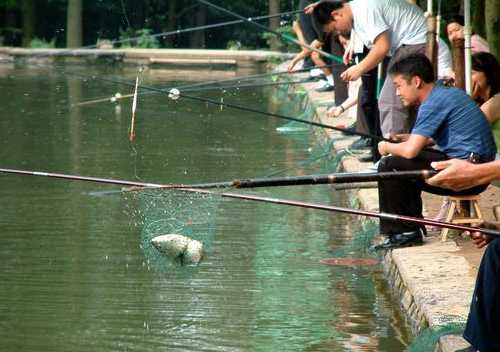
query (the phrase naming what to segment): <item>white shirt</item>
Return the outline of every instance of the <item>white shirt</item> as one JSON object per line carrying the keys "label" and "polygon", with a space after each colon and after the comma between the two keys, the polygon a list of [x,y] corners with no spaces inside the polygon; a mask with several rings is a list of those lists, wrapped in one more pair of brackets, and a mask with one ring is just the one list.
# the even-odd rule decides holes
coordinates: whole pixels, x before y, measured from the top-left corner
{"label": "white shirt", "polygon": [[351,8],[353,15],[353,28],[366,47],[371,49],[376,38],[383,32],[388,31],[391,38],[391,48],[388,55],[392,56],[397,49],[404,45],[408,45],[425,44],[427,31],[426,24],[426,20],[423,12],[418,6],[409,3],[405,0],[353,0],[347,3]]}
{"label": "white shirt", "polygon": [[350,43],[354,54],[362,54],[364,51],[364,45],[363,41],[361,41],[359,37],[354,30],[352,31],[351,32]]}
{"label": "white shirt", "polygon": [[442,40],[444,39],[439,38],[438,45],[438,78],[449,78],[453,76],[452,59],[451,52],[447,44]]}

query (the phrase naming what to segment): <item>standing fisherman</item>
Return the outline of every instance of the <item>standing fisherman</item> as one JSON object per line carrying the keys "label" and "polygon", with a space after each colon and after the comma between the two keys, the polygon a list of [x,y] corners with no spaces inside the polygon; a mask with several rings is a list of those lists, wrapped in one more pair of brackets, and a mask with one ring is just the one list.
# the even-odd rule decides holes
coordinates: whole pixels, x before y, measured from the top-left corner
{"label": "standing fisherman", "polygon": [[[404,105],[419,108],[416,123],[410,135],[405,136],[405,141],[401,143],[379,142],[379,153],[388,157],[381,159],[378,171],[406,171],[430,168],[431,162],[446,160],[452,158],[468,160],[474,163],[486,163],[495,159],[496,145],[488,122],[475,102],[460,89],[434,86],[434,74],[432,65],[425,55],[418,54],[409,56],[393,64],[389,70],[390,76]],[[421,194],[422,190],[438,195],[466,195],[477,194],[487,189],[487,184],[455,192],[443,188],[430,186],[423,181],[392,180],[379,182],[379,203],[381,211],[403,215],[422,217],[422,203]],[[422,243],[422,236],[425,229],[417,225],[394,221],[380,220],[380,232],[388,236],[387,240],[375,249],[387,249]],[[440,150],[423,150],[432,142],[436,143]]]}
{"label": "standing fisherman", "polygon": [[[370,49],[368,55],[358,64],[347,69],[342,75],[343,79],[353,81],[373,69],[388,56],[392,57],[389,65],[411,54],[420,53],[425,53],[427,28],[424,13],[419,7],[404,0],[372,0],[368,1],[360,0],[323,0],[309,7],[317,21],[322,26],[326,32],[334,31],[345,33],[354,30],[366,47]],[[409,132],[414,122],[407,108],[403,106],[395,93],[395,89],[389,77],[387,77],[381,90],[379,99],[380,121],[381,130],[384,136]]]}

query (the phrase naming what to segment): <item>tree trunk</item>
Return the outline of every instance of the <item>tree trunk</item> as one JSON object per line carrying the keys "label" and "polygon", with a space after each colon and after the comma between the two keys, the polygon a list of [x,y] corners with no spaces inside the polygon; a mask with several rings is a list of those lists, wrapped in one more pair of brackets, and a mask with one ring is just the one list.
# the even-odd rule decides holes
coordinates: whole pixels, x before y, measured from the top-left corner
{"label": "tree trunk", "polygon": [[[205,30],[200,30],[192,33],[191,38],[191,48],[201,49],[206,47],[205,34]],[[199,6],[196,12],[195,26],[202,26],[206,24],[207,10],[206,6]]]}
{"label": "tree trunk", "polygon": [[478,34],[484,37],[486,36],[485,19],[485,0],[476,0],[472,2],[472,28],[473,32]]}
{"label": "tree trunk", "polygon": [[69,48],[76,48],[82,46],[82,32],[83,34],[82,25],[82,0],[68,0],[67,11],[67,19],[66,46]]}
{"label": "tree trunk", "polygon": [[[171,31],[175,30],[177,23],[176,14],[177,16],[176,10],[176,6],[177,4],[176,0],[169,0],[168,3],[167,24],[166,31]],[[169,48],[174,46],[175,38],[174,36],[170,36],[166,38],[166,44]]]}
{"label": "tree trunk", "polygon": [[455,39],[452,43],[452,49],[453,69],[455,73],[455,87],[465,90],[465,43],[464,39]]}
{"label": "tree trunk", "polygon": [[500,0],[485,0],[485,11],[486,27],[487,39],[490,47],[490,51],[497,57],[500,57]]}
{"label": "tree trunk", "polygon": [[434,70],[436,80],[438,76],[438,50],[436,38],[436,32],[437,24],[435,16],[428,16],[427,19],[427,27],[426,50],[426,54],[429,59],[432,63]]}
{"label": "tree trunk", "polygon": [[30,0],[22,0],[22,21],[23,25],[22,30],[23,35],[22,46],[25,47],[29,47],[31,42],[33,38],[34,30],[35,17],[34,16],[34,9],[35,3]]}
{"label": "tree trunk", "polygon": [[[279,13],[280,11],[280,0],[269,0],[269,15],[274,15]],[[269,25],[271,30],[275,31],[279,29],[280,25],[280,18],[278,17],[272,17],[274,18],[270,18]],[[270,43],[271,49],[272,50],[278,50],[279,48],[279,39],[274,36],[273,36]]]}

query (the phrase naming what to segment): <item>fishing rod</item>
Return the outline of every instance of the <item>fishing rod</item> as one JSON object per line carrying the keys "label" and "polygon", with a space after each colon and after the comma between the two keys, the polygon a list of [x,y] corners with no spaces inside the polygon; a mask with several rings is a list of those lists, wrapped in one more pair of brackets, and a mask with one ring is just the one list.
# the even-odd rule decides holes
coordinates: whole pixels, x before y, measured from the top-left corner
{"label": "fishing rod", "polygon": [[[213,85],[215,85],[233,82],[238,82],[261,78],[274,77],[278,77],[284,75],[293,75],[309,71],[313,68],[317,68],[319,69],[332,66],[330,65],[323,65],[295,70],[291,72],[287,71],[280,71],[269,73],[265,73],[245,76],[235,77],[223,80],[215,80],[174,87],[164,87],[161,89],[169,90],[174,88],[181,89],[188,89]],[[133,94],[122,95],[117,93],[111,97],[98,98],[78,103],[72,105],[72,107],[82,106],[106,102],[110,102],[114,103],[120,100],[132,98]],[[157,94],[159,92],[148,91],[150,92],[144,92],[137,94],[140,96],[153,94]]]}
{"label": "fishing rod", "polygon": [[[360,132],[312,121],[310,121],[294,117],[264,111],[234,104],[197,96],[188,95],[180,92],[178,88],[173,88],[168,92],[164,89],[141,85],[138,88],[163,93],[168,93],[169,98],[175,101],[181,97],[210,104],[258,114],[273,117],[284,120],[293,121],[327,129],[333,130],[352,135],[373,139],[379,141],[395,142],[394,140],[368,133]],[[126,85],[130,87],[135,87],[135,85],[124,81],[107,78],[92,76],[95,79],[112,83]],[[70,73],[73,75],[88,78],[88,76],[74,73]]]}
{"label": "fishing rod", "polygon": [[[298,84],[310,82],[308,78],[303,80],[287,81],[277,82],[273,82],[257,84],[228,85],[224,86],[212,86],[197,88],[187,88],[186,91],[191,92],[200,92],[204,91],[225,90],[252,88],[269,87],[274,86],[278,86]],[[91,105],[103,102],[110,102],[115,103],[119,100],[129,98],[135,98],[135,92],[132,94],[122,95],[118,93],[111,97],[85,101],[71,105],[72,108],[84,106]],[[157,94],[156,92],[146,92],[150,94],[152,93]],[[140,96],[146,95],[138,93],[137,96],[142,95]]]}
{"label": "fishing rod", "polygon": [[[244,200],[297,207],[333,212],[337,212],[376,218],[387,220],[399,221],[443,228],[447,228],[461,231],[478,232],[496,237],[500,237],[500,231],[491,229],[482,228],[478,228],[462,225],[449,223],[427,219],[381,212],[376,212],[358,209],[345,208],[341,207],[314,203],[257,196],[234,193],[219,193],[208,190],[192,188],[177,189],[183,192],[202,194],[216,195],[225,198]],[[62,179],[110,184],[126,186],[147,187],[160,187],[165,185],[132,181],[110,179],[72,175],[32,171],[0,168],[0,172],[4,173],[31,176],[37,176]]]}
{"label": "fishing rod", "polygon": [[[252,21],[248,22],[262,31],[275,35],[283,40],[294,43],[302,47],[306,48],[319,54],[323,56],[331,59],[339,63],[343,64],[343,58],[340,57],[316,48],[304,43],[302,43],[296,39],[290,36],[271,29],[263,25]],[[205,5],[213,8],[237,18],[238,18],[246,22],[246,18],[234,12],[214,4],[208,1],[204,0],[196,0]]]}
{"label": "fishing rod", "polygon": [[344,133],[372,139],[379,141],[395,142],[395,141],[369,133],[360,132],[318,122],[305,120],[300,118],[293,117],[280,114],[263,111],[230,103],[222,102],[207,98],[185,94],[174,88],[169,93],[169,98],[173,100],[178,100],[180,97],[226,107],[239,110],[277,118],[280,119],[297,122],[327,129],[333,130]]}
{"label": "fishing rod", "polygon": [[304,79],[300,80],[290,81],[272,82],[257,84],[250,84],[234,85],[212,86],[197,88],[190,88],[183,90],[191,93],[194,92],[210,91],[219,90],[230,90],[234,89],[253,88],[267,87],[278,86],[291,85],[305,83],[309,82],[309,79]]}
{"label": "fishing rod", "polygon": [[[171,36],[192,32],[216,28],[248,22],[253,24],[256,21],[279,17],[283,17],[303,12],[303,10],[295,10],[291,11],[283,12],[276,14],[252,17],[236,20],[223,22],[214,24],[205,25],[188,28],[169,31],[128,38],[110,41],[110,44],[121,44],[135,41],[144,37],[151,38],[163,37],[164,38]],[[71,54],[79,50],[94,49],[98,47],[98,44],[91,44],[93,45],[81,46],[83,47],[69,49],[49,54],[41,53],[35,56],[59,56]]]}
{"label": "fishing rod", "polygon": [[[194,184],[170,184],[159,187],[152,187],[163,189],[177,189],[194,188],[198,189],[235,188],[243,189],[254,188],[274,187],[333,184],[353,184],[370,183],[370,188],[374,188],[372,182],[388,180],[407,180],[426,179],[436,175],[438,172],[434,170],[418,170],[414,171],[376,172],[322,174],[298,176],[270,177],[247,179],[238,179],[229,181]],[[128,189],[128,191],[141,191],[145,188],[135,188]]]}
{"label": "fishing rod", "polygon": [[205,183],[193,184],[162,184],[99,178],[75,175],[32,171],[9,169],[0,169],[0,173],[4,173],[35,176],[43,176],[53,178],[113,184],[125,186],[138,187],[131,190],[143,190],[144,188],[161,189],[191,189],[228,188],[232,187],[237,188],[251,188],[274,187],[306,185],[338,184],[353,183],[370,182],[386,180],[417,179],[425,179],[436,175],[438,172],[434,170],[423,170],[407,171],[385,172],[340,173],[297,176],[256,178],[252,179],[240,179],[229,181]]}

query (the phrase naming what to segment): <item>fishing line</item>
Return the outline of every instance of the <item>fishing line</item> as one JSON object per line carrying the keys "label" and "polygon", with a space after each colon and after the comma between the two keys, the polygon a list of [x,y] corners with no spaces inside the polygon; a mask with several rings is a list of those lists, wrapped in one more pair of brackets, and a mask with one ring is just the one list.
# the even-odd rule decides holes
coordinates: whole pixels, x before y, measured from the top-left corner
{"label": "fishing line", "polygon": [[223,103],[207,98],[196,96],[188,95],[181,93],[176,89],[172,89],[169,93],[169,98],[176,100],[180,97],[202,102],[209,103],[215,105],[223,105],[226,107],[268,116],[286,120],[298,122],[314,126],[337,131],[353,135],[369,138],[380,141],[387,141],[392,142],[394,141],[379,136],[368,133],[353,131],[326,124],[321,123],[283,115],[275,113],[267,112],[259,110],[230,103]]}
{"label": "fishing line", "polygon": [[[277,14],[253,17],[213,24],[205,25],[182,29],[151,34],[121,39],[110,41],[111,45],[117,44],[121,44],[138,40],[145,37],[152,38],[163,37],[165,38],[171,36],[197,31],[227,26],[246,22],[255,23],[255,21],[278,17],[286,16],[302,12],[304,10],[296,10],[292,11],[284,12]],[[98,44],[91,44],[93,45],[82,46],[82,47],[63,50],[49,54],[42,53],[35,55],[39,57],[52,56],[60,56],[74,53],[84,49],[93,49],[97,48]]]}
{"label": "fishing line", "polygon": [[122,12],[127,24],[127,27],[130,28],[131,28],[131,25],[127,14],[126,7],[124,1],[125,0],[121,0],[121,2]]}
{"label": "fishing line", "polygon": [[263,31],[277,36],[283,40],[290,42],[318,53],[323,56],[331,59],[339,63],[343,64],[343,58],[339,56],[324,51],[320,49],[315,48],[307,44],[301,42],[294,38],[288,35],[278,32],[267,27],[263,25],[253,21],[248,21],[248,19],[234,12],[219,6],[211,3],[205,0],[196,0],[205,5],[213,8],[249,23]]}
{"label": "fishing line", "polygon": [[267,87],[278,86],[284,86],[289,85],[300,84],[305,83],[311,81],[308,79],[301,80],[291,81],[273,82],[257,84],[230,85],[222,86],[213,86],[198,88],[188,88],[183,90],[191,93],[192,92],[212,91],[217,90],[230,90],[234,89],[255,88]]}
{"label": "fishing line", "polygon": [[[270,73],[266,73],[244,76],[236,77],[228,79],[222,80],[217,80],[202,82],[180,86],[160,87],[160,89],[170,90],[174,88],[181,89],[187,89],[207,86],[228,83],[238,81],[243,81],[261,78],[274,77],[278,77],[284,75],[292,75],[310,71],[313,68],[320,68],[330,67],[330,65],[321,65],[323,66],[318,66],[306,68],[295,70],[291,72],[287,71],[281,71]],[[119,93],[117,93],[111,97],[95,98],[91,100],[82,102],[81,103],[73,104],[72,107],[83,106],[98,103],[106,102],[110,102],[114,103],[118,101],[123,99],[127,99],[133,97],[133,94],[122,95]],[[145,95],[158,94],[158,92],[154,91],[150,91],[148,92],[138,92],[139,96]],[[65,74],[71,74],[70,72]]]}
{"label": "fishing line", "polygon": [[[259,110],[230,103],[225,103],[211,99],[197,96],[187,95],[181,92],[176,88],[172,89],[168,92],[163,89],[141,85],[141,89],[149,90],[168,94],[169,98],[175,101],[181,97],[197,101],[215,105],[258,114],[277,118],[285,120],[294,121],[314,126],[337,131],[349,134],[373,139],[378,141],[382,141],[395,142],[389,139],[368,133],[354,131],[333,126],[321,123],[283,115]],[[119,80],[112,79],[94,76],[91,78],[112,83],[126,85],[133,87],[133,84]],[[74,73],[67,73],[77,76],[88,78],[88,76],[85,76]]]}

